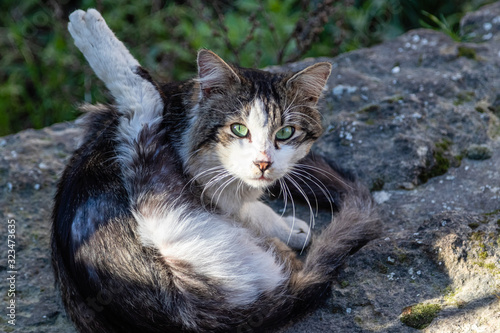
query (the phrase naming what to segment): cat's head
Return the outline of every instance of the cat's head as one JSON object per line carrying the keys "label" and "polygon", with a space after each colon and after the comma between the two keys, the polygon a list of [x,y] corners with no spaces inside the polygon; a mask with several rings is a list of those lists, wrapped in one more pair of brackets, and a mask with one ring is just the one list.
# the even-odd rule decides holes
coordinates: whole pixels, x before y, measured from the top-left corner
{"label": "cat's head", "polygon": [[261,189],[269,186],[289,172],[290,168],[307,154],[312,144],[322,134],[321,115],[315,107],[330,74],[331,66],[328,62],[318,63],[296,73],[272,73],[259,70],[241,68],[227,64],[215,54],[207,50],[201,50],[198,55],[197,101],[194,107],[194,117],[190,141],[190,163],[196,164],[197,173],[203,170],[213,169],[212,175],[223,174],[234,177],[252,187]]}

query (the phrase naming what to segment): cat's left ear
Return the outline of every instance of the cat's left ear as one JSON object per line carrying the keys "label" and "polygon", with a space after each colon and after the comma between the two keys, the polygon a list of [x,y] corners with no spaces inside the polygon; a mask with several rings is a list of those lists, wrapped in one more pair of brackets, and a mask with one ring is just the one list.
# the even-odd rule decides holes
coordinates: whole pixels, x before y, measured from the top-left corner
{"label": "cat's left ear", "polygon": [[203,49],[199,51],[197,59],[198,67],[198,80],[204,97],[207,97],[214,93],[221,93],[233,84],[242,82],[233,69],[216,54],[206,49]]}
{"label": "cat's left ear", "polygon": [[286,83],[286,87],[289,89],[297,89],[300,94],[310,103],[316,104],[323,90],[330,75],[332,66],[329,62],[321,62],[310,66],[292,76]]}

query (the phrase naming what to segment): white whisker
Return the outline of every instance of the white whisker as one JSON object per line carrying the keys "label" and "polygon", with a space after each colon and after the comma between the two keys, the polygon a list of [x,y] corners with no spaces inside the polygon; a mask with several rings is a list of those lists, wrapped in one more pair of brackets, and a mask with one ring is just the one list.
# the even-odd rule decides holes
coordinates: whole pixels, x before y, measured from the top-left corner
{"label": "white whisker", "polygon": [[220,171],[221,170],[223,170],[223,168],[219,166],[218,167],[214,167],[203,171],[197,174],[188,181],[181,191],[182,194],[186,188],[186,187],[190,186],[190,188],[192,187],[197,180],[203,177],[205,177]]}
{"label": "white whisker", "polygon": [[[214,176],[207,182],[205,183],[202,191],[200,195],[200,200],[203,204],[205,202],[204,198],[205,196],[205,192],[209,189],[214,185],[218,183],[228,176],[229,174],[225,169],[221,168],[222,171],[218,173]],[[212,196],[211,203],[210,201],[210,206],[212,206],[213,198],[215,194],[215,192]]]}
{"label": "white whisker", "polygon": [[[323,182],[316,177],[310,173],[303,169],[298,169],[297,168],[293,169],[294,174],[295,173],[299,173],[299,175],[303,176],[308,177],[311,182],[316,185],[325,196],[327,199],[329,203],[332,216],[333,216],[334,212],[334,203],[335,201],[327,187]],[[317,205],[318,205],[318,203],[316,195],[314,195]],[[311,187],[308,184],[309,188]],[[314,191],[311,190],[314,194]],[[318,210],[318,206],[317,207]]]}
{"label": "white whisker", "polygon": [[[292,100],[289,105],[285,107],[285,110],[282,115],[282,118],[285,118],[296,99],[298,95],[298,91],[296,91],[296,92],[293,99]],[[286,101],[285,104],[286,106]]]}
{"label": "white whisker", "polygon": [[318,172],[327,177],[331,180],[335,180],[339,182],[345,186],[350,189],[352,189],[352,186],[338,176],[333,174],[318,167],[299,163],[295,165],[301,168],[313,170]]}
{"label": "white whisker", "polygon": [[[288,112],[287,115],[286,120],[289,121],[291,120],[288,120],[294,116],[296,116],[296,118],[304,118],[308,119],[312,122],[319,126],[322,126],[321,122],[308,115],[304,113],[294,112]],[[294,106],[293,108],[295,108]]]}
{"label": "white whisker", "polygon": [[303,174],[302,174],[296,170],[292,169],[290,172],[291,175],[295,175],[298,179],[302,180],[305,185],[309,188],[314,198],[316,205],[316,211],[315,216],[317,217],[319,210],[319,206],[318,201],[316,195],[310,185],[303,179],[305,175]]}
{"label": "white whisker", "polygon": [[282,214],[280,216],[282,219],[286,211],[287,205],[288,195],[286,191],[286,185],[282,179],[279,179],[280,188],[280,192],[278,195],[279,198],[279,195],[283,194],[284,206]]}
{"label": "white whisker", "polygon": [[[285,197],[289,195],[291,204],[292,206],[292,223],[289,236],[287,240],[287,244],[289,244],[293,232],[293,228],[295,223],[295,206],[293,198],[287,184],[283,181],[282,183],[284,192],[285,193]],[[287,178],[287,176],[284,177]]]}
{"label": "white whisker", "polygon": [[186,160],[187,163],[185,164],[189,164],[189,162],[191,159],[192,158],[203,149],[201,148],[198,149],[190,153],[188,157],[187,156]]}
{"label": "white whisker", "polygon": [[[309,207],[310,213],[310,220],[309,218],[310,227],[308,231],[306,239],[309,237],[310,230],[314,227],[315,223],[314,212],[310,203],[309,199],[302,188],[300,186],[293,178],[287,175],[288,176],[285,176],[296,188],[302,195],[304,198]],[[306,243],[304,243],[303,247],[301,251],[301,252],[305,249]]]}
{"label": "white whisker", "polygon": [[219,194],[216,201],[214,208],[217,207],[221,196],[223,192],[227,187],[230,184],[236,179],[235,177],[230,175],[228,180],[227,180],[217,188],[217,189],[212,196],[211,203],[212,206],[214,195],[220,190]]}

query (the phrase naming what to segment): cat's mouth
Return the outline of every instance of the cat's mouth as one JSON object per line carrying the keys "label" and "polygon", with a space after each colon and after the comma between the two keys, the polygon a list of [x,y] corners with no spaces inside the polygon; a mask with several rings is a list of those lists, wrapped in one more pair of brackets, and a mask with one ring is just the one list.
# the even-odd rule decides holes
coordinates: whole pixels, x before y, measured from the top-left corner
{"label": "cat's mouth", "polygon": [[250,181],[254,184],[252,185],[257,187],[268,186],[269,184],[274,182],[274,179],[262,175],[259,177],[251,178]]}
{"label": "cat's mouth", "polygon": [[272,179],[264,176],[262,176],[255,178],[251,178],[252,181],[265,182],[269,182],[273,181]]}

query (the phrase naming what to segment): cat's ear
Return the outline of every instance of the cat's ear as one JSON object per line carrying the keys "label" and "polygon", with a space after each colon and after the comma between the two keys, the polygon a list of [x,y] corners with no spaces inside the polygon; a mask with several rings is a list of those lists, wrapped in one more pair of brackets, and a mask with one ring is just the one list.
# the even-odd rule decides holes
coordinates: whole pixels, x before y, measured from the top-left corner
{"label": "cat's ear", "polygon": [[322,62],[310,66],[292,76],[286,83],[286,87],[289,89],[296,89],[298,93],[302,95],[306,101],[311,103],[316,104],[330,75],[331,69],[332,67],[330,63]]}
{"label": "cat's ear", "polygon": [[207,97],[214,93],[218,93],[223,91],[233,84],[241,82],[240,79],[233,69],[216,54],[206,49],[203,49],[198,52],[197,62],[198,66],[198,82],[200,83],[200,87],[204,97]]}

